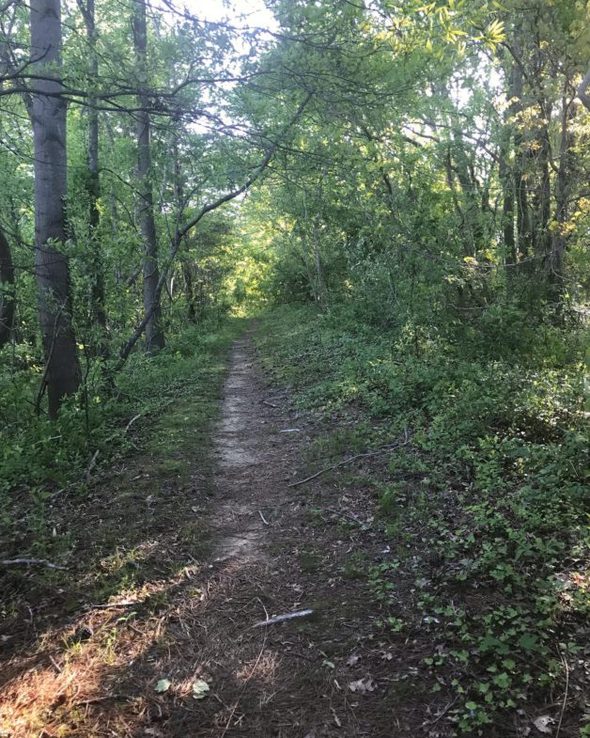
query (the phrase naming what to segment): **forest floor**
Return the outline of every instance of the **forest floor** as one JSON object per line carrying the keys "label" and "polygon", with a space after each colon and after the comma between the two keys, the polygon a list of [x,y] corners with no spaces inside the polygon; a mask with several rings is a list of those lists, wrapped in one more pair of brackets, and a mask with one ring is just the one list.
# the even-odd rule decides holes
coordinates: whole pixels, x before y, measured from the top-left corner
{"label": "forest floor", "polygon": [[[0,735],[7,738],[194,737],[307,738],[421,736],[440,738],[456,734],[448,719],[454,700],[421,665],[432,648],[432,633],[400,633],[391,619],[387,628],[368,572],[388,556],[390,539],[375,521],[375,497],[361,479],[386,471],[380,455],[359,455],[350,462],[324,472],[299,485],[310,473],[308,449],[325,430],[319,417],[297,413],[287,391],[274,383],[262,370],[250,332],[233,344],[224,383],[210,386],[211,397],[196,397],[170,407],[151,430],[154,445],[120,461],[86,499],[62,500],[56,508],[56,536],[66,529],[76,544],[66,572],[13,572],[7,585],[15,594],[0,630],[3,652],[0,676]],[[219,394],[220,411],[213,423],[212,444],[195,425],[195,418],[213,418]],[[312,614],[274,624],[258,625],[269,617],[311,609]],[[400,612],[411,605],[412,595],[404,590],[414,578],[398,581]],[[486,736],[523,734],[508,725],[485,729]]]}

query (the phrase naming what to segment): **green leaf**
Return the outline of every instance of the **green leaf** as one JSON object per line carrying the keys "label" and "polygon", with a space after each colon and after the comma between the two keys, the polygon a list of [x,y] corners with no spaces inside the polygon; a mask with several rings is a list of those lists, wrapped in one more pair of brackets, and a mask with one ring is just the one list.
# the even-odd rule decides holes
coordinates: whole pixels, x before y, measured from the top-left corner
{"label": "green leaf", "polygon": [[538,641],[537,636],[529,633],[525,633],[519,638],[518,645],[526,651],[534,651],[538,650]]}

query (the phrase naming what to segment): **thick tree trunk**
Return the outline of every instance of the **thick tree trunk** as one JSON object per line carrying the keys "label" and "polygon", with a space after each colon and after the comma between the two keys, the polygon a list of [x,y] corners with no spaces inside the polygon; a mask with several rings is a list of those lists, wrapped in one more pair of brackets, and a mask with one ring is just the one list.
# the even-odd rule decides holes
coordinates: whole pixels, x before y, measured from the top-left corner
{"label": "thick tree trunk", "polygon": [[0,229],[0,349],[9,341],[11,334],[14,320],[15,308],[14,285],[14,271],[9,244],[3,232]]}
{"label": "thick tree trunk", "polygon": [[46,365],[45,379],[48,395],[50,417],[56,418],[63,397],[75,392],[81,382],[74,332],[72,327],[69,264],[62,247],[66,237],[64,203],[66,192],[67,163],[66,154],[66,103],[59,95],[62,90],[58,71],[61,61],[61,21],[59,0],[31,0],[30,9],[31,42],[33,67],[42,78],[36,80],[32,96],[31,114],[33,126],[35,185],[35,261],[39,300],[39,311]]}
{"label": "thick tree trunk", "polygon": [[146,348],[147,353],[155,353],[164,347],[165,343],[161,320],[160,289],[158,289],[159,279],[158,254],[151,176],[151,158],[149,100],[147,92],[147,31],[145,0],[134,0],[133,31],[139,89],[137,121],[138,175],[138,218],[144,246],[143,267],[143,291],[144,313],[147,319],[145,328]]}

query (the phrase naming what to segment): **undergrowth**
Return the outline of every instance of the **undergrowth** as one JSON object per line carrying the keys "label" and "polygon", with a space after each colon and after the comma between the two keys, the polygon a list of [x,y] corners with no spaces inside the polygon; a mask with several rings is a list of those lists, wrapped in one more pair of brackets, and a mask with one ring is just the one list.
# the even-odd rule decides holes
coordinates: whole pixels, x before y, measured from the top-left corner
{"label": "undergrowth", "polygon": [[[125,368],[116,378],[115,388],[105,382],[103,373],[95,362],[90,364],[80,395],[67,400],[61,409],[59,419],[53,422],[35,412],[34,401],[41,371],[28,359],[18,371],[10,361],[2,365],[0,408],[2,427],[0,431],[0,533],[3,544],[1,553],[9,556],[13,549],[23,555],[22,545],[33,547],[24,553],[43,554],[52,541],[46,518],[47,507],[57,505],[63,493],[84,495],[88,484],[101,468],[107,468],[118,458],[142,444],[148,452],[156,453],[169,464],[180,464],[173,459],[190,430],[190,438],[210,431],[208,419],[216,412],[216,397],[213,388],[218,386],[225,368],[227,348],[241,329],[242,320],[215,318],[187,328],[172,336],[168,346],[155,357],[147,357],[139,351],[131,356]],[[191,418],[165,412],[167,406],[191,396]],[[147,432],[149,425],[157,417],[160,427],[157,433]],[[173,418],[182,423],[182,429],[172,428],[166,418]],[[195,397],[203,399],[195,412]]]}
{"label": "undergrowth", "polygon": [[[405,629],[423,640],[431,653],[424,658],[423,669],[453,699],[447,715],[459,733],[489,735],[488,727],[503,714],[524,715],[528,705],[548,703],[552,688],[562,688],[567,675],[570,698],[583,690],[576,680],[587,638],[590,607],[590,573],[588,519],[590,505],[589,438],[584,394],[583,337],[550,327],[545,331],[528,331],[520,353],[515,336],[505,343],[485,325],[456,341],[423,332],[419,341],[365,323],[344,306],[323,314],[311,307],[282,307],[266,315],[258,341],[268,370],[296,391],[299,405],[339,424],[350,413],[369,448],[409,436],[411,443],[391,454],[386,480],[375,480],[383,528],[391,537],[391,555],[368,575],[378,606],[392,611],[389,619],[402,629],[396,610],[396,582],[403,572],[413,580],[414,599],[406,615]],[[590,735],[590,716],[581,706],[578,713],[581,735]]]}

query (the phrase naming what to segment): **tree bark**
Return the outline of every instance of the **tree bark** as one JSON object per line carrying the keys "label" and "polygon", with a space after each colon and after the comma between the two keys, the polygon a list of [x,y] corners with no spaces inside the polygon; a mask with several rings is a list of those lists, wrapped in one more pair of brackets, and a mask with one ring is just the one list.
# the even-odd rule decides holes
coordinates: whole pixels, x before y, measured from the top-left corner
{"label": "tree bark", "polygon": [[0,229],[0,342],[0,350],[9,341],[11,334],[14,320],[15,308],[14,285],[14,271],[9,244],[3,232]]}
{"label": "tree bark", "polygon": [[137,149],[138,163],[137,167],[139,200],[138,205],[138,218],[144,246],[143,267],[143,293],[144,315],[147,319],[145,327],[146,352],[155,353],[164,347],[165,341],[161,321],[161,291],[158,286],[160,280],[158,262],[158,252],[151,177],[151,137],[149,107],[150,103],[147,88],[147,28],[145,0],[134,0],[133,23],[134,44],[139,87],[137,121]]}
{"label": "tree bark", "polygon": [[80,382],[80,373],[74,332],[72,327],[69,264],[62,248],[66,238],[64,202],[66,194],[67,163],[66,152],[66,102],[60,95],[62,88],[59,72],[61,61],[61,23],[60,0],[30,0],[30,16],[32,65],[39,77],[33,85],[31,110],[34,146],[35,196],[35,262],[39,301],[39,313],[46,365],[45,380],[48,396],[50,418],[56,418],[62,399],[76,391]]}
{"label": "tree bark", "polygon": [[572,126],[576,110],[573,104],[573,100],[568,99],[566,90],[562,98],[559,164],[555,187],[556,209],[555,213],[556,227],[551,236],[551,247],[546,266],[551,291],[556,298],[560,299],[563,288],[563,258],[567,244],[566,225],[569,213],[568,208],[571,186],[572,170],[574,166],[574,158],[572,154],[572,149],[574,145],[574,137]]}
{"label": "tree bark", "polygon": [[[107,319],[105,305],[105,291],[101,247],[98,236],[98,230],[100,222],[100,213],[98,205],[100,193],[99,156],[99,119],[96,98],[90,97],[88,107],[87,175],[86,184],[89,212],[89,272],[90,281],[89,310],[91,323],[98,331],[94,346],[95,354],[106,357],[108,352],[107,335]],[[89,51],[89,75],[92,80],[98,79],[97,34],[95,16],[95,0],[79,0],[79,4],[84,20]]]}
{"label": "tree bark", "polygon": [[[514,146],[515,152],[514,175],[516,203],[516,222],[518,255],[521,259],[530,256],[532,238],[526,174],[526,156],[524,150],[524,137],[522,133],[522,120],[517,120],[514,127]],[[512,81],[512,107],[513,113],[516,117],[524,111],[523,95],[524,91],[520,43],[517,37],[514,43],[514,49],[517,56],[513,70]],[[522,31],[519,27],[515,32],[516,36]]]}
{"label": "tree bark", "polygon": [[550,145],[547,121],[543,121],[539,127],[536,139],[538,153],[536,155],[536,167],[538,171],[538,183],[534,193],[534,217],[533,240],[534,253],[543,261],[547,258],[550,250],[550,240],[549,225],[551,210],[551,185],[549,169]]}
{"label": "tree bark", "polygon": [[[515,73],[514,62],[512,62],[508,74],[508,95],[509,105],[505,115],[502,134],[500,151],[499,175],[503,193],[502,202],[502,227],[505,252],[505,264],[513,268],[517,261],[517,254],[515,230],[515,191],[514,172],[510,162],[511,147],[513,143],[513,124],[512,117],[514,113],[513,107],[514,89],[514,77]],[[510,279],[510,269],[506,278]]]}

